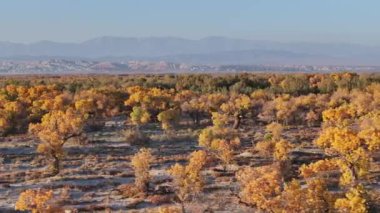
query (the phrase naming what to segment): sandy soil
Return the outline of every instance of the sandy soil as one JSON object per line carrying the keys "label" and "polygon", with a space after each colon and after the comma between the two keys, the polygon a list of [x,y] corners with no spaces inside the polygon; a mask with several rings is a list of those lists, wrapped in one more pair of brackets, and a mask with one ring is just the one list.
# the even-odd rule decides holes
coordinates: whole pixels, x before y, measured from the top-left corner
{"label": "sandy soil", "polygon": [[[176,162],[186,162],[188,154],[197,149],[197,132],[186,128],[178,130],[176,139],[171,139],[163,133],[158,125],[152,123],[143,130],[148,135],[153,135],[152,140],[147,146],[151,148],[157,159],[152,167],[151,174],[153,179],[150,185],[150,195],[144,199],[124,198],[118,189],[121,185],[134,182],[134,174],[130,164],[130,158],[140,147],[132,146],[125,141],[122,132],[125,127],[117,123],[110,122],[100,131],[88,133],[88,142],[84,144],[70,142],[65,145],[66,156],[62,163],[62,169],[59,175],[50,178],[44,173],[46,163],[44,157],[37,154],[35,149],[38,142],[34,139],[27,135],[14,136],[0,139],[0,212],[12,212],[16,201],[20,193],[27,189],[42,188],[53,189],[59,202],[67,209],[76,209],[80,212],[88,212],[109,210],[113,212],[147,212],[163,205],[178,205],[170,200],[166,202],[162,201],[158,204],[154,203],[155,196],[163,200],[174,195],[161,192],[168,188],[170,192],[171,181],[165,170]],[[242,137],[242,148],[235,155],[234,163],[229,166],[227,171],[221,171],[219,164],[211,165],[203,172],[206,182],[206,186],[203,193],[197,199],[185,204],[188,212],[254,212],[254,210],[239,201],[238,193],[239,187],[233,173],[244,166],[254,166],[269,163],[268,159],[261,158],[253,151],[252,146],[264,132],[264,127],[256,125],[252,128],[240,130]],[[307,128],[299,129],[295,127],[287,130],[285,137],[295,144],[302,144],[303,148],[294,151],[295,166],[304,162],[309,162],[320,157],[320,151],[309,145],[318,132],[318,128]]]}

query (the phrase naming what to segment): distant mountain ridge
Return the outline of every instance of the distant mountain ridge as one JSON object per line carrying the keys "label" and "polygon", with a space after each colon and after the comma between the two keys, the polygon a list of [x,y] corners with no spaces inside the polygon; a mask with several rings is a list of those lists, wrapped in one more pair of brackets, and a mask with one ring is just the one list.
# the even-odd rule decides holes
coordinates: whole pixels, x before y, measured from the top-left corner
{"label": "distant mountain ridge", "polygon": [[205,64],[294,64],[317,65],[380,65],[380,47],[374,47],[356,44],[336,43],[286,43],[266,41],[260,41],[219,37],[208,37],[203,39],[197,40],[186,39],[174,37],[150,37],[144,38],[122,37],[114,37],[106,36],[89,40],[79,43],[67,43],[47,41],[43,41],[27,44],[7,42],[0,42],[0,58],[7,59],[34,59],[38,58],[43,59],[55,58],[82,59],[132,60],[147,60],[158,61],[163,60],[178,63]]}

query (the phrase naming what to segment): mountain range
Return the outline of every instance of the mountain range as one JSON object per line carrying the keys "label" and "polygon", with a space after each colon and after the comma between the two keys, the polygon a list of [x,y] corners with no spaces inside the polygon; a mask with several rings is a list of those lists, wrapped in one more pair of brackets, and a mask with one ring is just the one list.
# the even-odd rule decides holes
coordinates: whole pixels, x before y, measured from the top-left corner
{"label": "mountain range", "polygon": [[155,61],[166,61],[175,63],[198,64],[213,64],[217,65],[230,64],[244,65],[253,64],[272,64],[323,65],[345,65],[368,66],[380,66],[380,46],[367,46],[358,44],[338,43],[306,43],[296,42],[292,43],[237,39],[221,37],[208,37],[203,39],[197,40],[186,39],[174,37],[149,37],[143,38],[121,37],[101,37],[78,43],[67,43],[47,41],[42,41],[28,44],[9,42],[0,42],[0,58],[9,60],[32,59],[78,59],[97,60],[120,61],[136,60]]}

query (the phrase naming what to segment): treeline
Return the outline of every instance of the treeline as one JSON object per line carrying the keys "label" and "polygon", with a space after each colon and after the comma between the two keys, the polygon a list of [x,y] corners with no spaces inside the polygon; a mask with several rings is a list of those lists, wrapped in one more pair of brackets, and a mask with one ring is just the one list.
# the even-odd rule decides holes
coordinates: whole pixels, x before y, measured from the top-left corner
{"label": "treeline", "polygon": [[[135,97],[139,95],[158,96],[150,103],[137,103],[138,107],[151,108],[150,113],[155,116],[161,111],[171,108],[179,109],[198,124],[202,116],[210,117],[212,111],[216,111],[220,104],[227,102],[230,106],[225,105],[223,110],[235,115],[235,129],[239,126],[241,118],[248,115],[257,120],[259,118],[265,122],[277,121],[296,124],[305,121],[312,126],[321,120],[321,114],[330,96],[334,99],[345,98],[351,90],[363,90],[373,83],[380,82],[380,75],[374,74],[339,73],[333,74],[236,74],[214,75],[209,74],[189,75],[176,75],[172,74],[162,75],[105,76],[59,76],[43,77],[39,76],[21,77],[4,77],[0,79],[0,133],[3,135],[26,132],[30,123],[38,123],[45,114],[54,110],[59,110],[71,105],[82,113],[88,114],[92,121],[98,118],[103,118],[132,112],[135,104],[123,104],[130,96]],[[160,108],[156,108],[155,104],[165,104]],[[244,101],[248,103],[238,103]],[[159,92],[163,94],[154,94]]]}
{"label": "treeline", "polygon": [[380,82],[380,74],[376,73],[363,73],[359,74],[346,72],[348,73],[316,74],[254,74],[250,73],[230,74],[163,74],[131,75],[123,75],[115,76],[107,75],[59,76],[32,76],[22,77],[18,76],[0,77],[0,88],[9,85],[27,86],[55,84],[58,88],[74,92],[87,89],[111,86],[118,89],[119,88],[133,86],[140,86],[148,88],[155,87],[163,89],[190,90],[203,93],[208,92],[236,92],[248,94],[257,89],[267,89],[277,93],[297,94],[320,93],[329,93],[340,88],[349,88],[347,89],[361,88],[373,82]]}

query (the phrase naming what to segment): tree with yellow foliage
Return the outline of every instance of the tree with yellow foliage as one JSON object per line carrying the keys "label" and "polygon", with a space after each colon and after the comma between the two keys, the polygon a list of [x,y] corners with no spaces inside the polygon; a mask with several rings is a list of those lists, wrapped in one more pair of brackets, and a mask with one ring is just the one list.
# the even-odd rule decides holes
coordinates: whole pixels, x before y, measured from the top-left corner
{"label": "tree with yellow foliage", "polygon": [[346,213],[346,212],[355,213],[367,213],[368,211],[368,207],[366,195],[366,191],[362,185],[358,185],[353,188],[352,188],[346,193],[345,198],[340,198],[336,200],[335,205],[337,212]]}
{"label": "tree with yellow foliage", "polygon": [[227,129],[228,121],[228,115],[227,115],[223,113],[215,112],[213,112],[211,113],[212,117],[212,123],[214,128],[219,129]]}
{"label": "tree with yellow foliage", "polygon": [[269,138],[273,140],[277,140],[281,139],[281,135],[283,131],[284,127],[280,123],[274,122],[272,122],[266,126],[266,133],[267,133]]}
{"label": "tree with yellow foliage", "polygon": [[180,118],[180,111],[177,109],[169,109],[159,113],[157,117],[161,124],[163,130],[168,131],[174,129],[179,122]]}
{"label": "tree with yellow foliage", "polygon": [[329,212],[333,212],[334,206],[335,198],[328,190],[325,181],[321,179],[314,179],[306,181],[305,186],[302,186],[298,180],[293,180],[285,184],[285,188],[284,189],[279,196],[275,198],[272,207],[275,210],[272,212],[316,212],[320,213]]}
{"label": "tree with yellow foliage", "polygon": [[[264,106],[268,104],[266,103],[271,103],[272,97],[273,99],[273,94],[266,90],[260,89],[258,89],[251,93],[250,98],[251,96],[251,111],[250,109],[251,116],[255,122],[259,117],[259,115],[266,117],[263,112]],[[270,117],[271,112],[270,108],[267,112],[269,116],[266,118]]]}
{"label": "tree with yellow foliage", "polygon": [[243,202],[247,203],[267,212],[316,212],[321,213],[333,211],[334,198],[327,188],[325,182],[321,179],[308,180],[305,186],[302,186],[298,180],[293,180],[287,183],[284,182],[282,177],[280,165],[278,164],[277,164],[255,168],[248,167],[238,172],[236,176],[242,188],[240,193],[240,197]]}
{"label": "tree with yellow foliage", "polygon": [[23,103],[19,101],[5,101],[1,102],[0,100],[0,135],[5,135],[12,132],[18,132],[24,127],[27,122],[26,118],[27,116],[27,109]]}
{"label": "tree with yellow foliage", "polygon": [[15,205],[15,210],[22,211],[30,211],[33,213],[49,213],[49,212],[53,213],[54,209],[51,202],[53,198],[53,191],[49,190],[33,190],[29,189],[21,193]]}
{"label": "tree with yellow foliage", "polygon": [[127,93],[131,96],[124,102],[126,106],[132,107],[137,106],[141,107],[149,112],[152,116],[156,116],[160,112],[169,109],[173,103],[174,95],[174,90],[167,90],[156,88],[145,88],[137,86],[127,88]]}
{"label": "tree with yellow foliage", "polygon": [[289,160],[289,154],[291,150],[293,147],[289,142],[283,139],[280,140],[275,143],[275,144],[273,156],[276,161],[285,161]]}
{"label": "tree with yellow foliage", "polygon": [[360,184],[367,180],[367,176],[371,167],[372,153],[378,151],[380,147],[380,124],[379,122],[380,114],[379,110],[375,110],[359,117],[353,106],[345,105],[336,108],[327,110],[323,114],[323,118],[326,123],[315,143],[320,147],[324,149],[328,159],[324,159],[300,168],[301,174],[306,178],[323,175],[336,170],[340,171],[340,185],[345,186],[349,186],[349,190],[346,194],[346,198],[338,199],[335,203],[335,207],[338,212],[368,212],[368,207],[365,188]]}
{"label": "tree with yellow foliage", "polygon": [[282,138],[283,127],[281,124],[273,122],[273,123],[267,125],[266,128],[266,133],[264,141],[260,141],[255,145],[255,149],[262,155],[266,157],[268,157],[272,156],[275,161],[280,161],[284,162],[288,160],[289,160],[289,154],[291,150],[293,147],[289,142]]}
{"label": "tree with yellow foliage", "polygon": [[328,95],[314,94],[307,94],[309,95],[304,95],[292,98],[295,109],[290,116],[291,116],[292,120],[295,124],[308,124],[308,126],[312,126],[318,124],[322,121],[322,112],[327,106],[328,99],[329,97]]}
{"label": "tree with yellow foliage", "polygon": [[71,97],[67,97],[67,93],[58,90],[56,85],[45,85],[25,86],[7,85],[7,86],[0,88],[0,134],[20,133],[24,133],[28,128],[29,123],[39,122],[44,114],[52,110],[63,110],[63,105],[64,105],[71,100],[65,101]]}
{"label": "tree with yellow foliage", "polygon": [[226,166],[232,161],[233,157],[233,151],[240,146],[240,141],[237,131],[226,127],[228,121],[228,117],[226,114],[222,114],[217,112],[212,113],[213,126],[203,129],[200,134],[198,140],[199,145],[206,148],[209,152],[222,161],[225,169],[227,168]]}
{"label": "tree with yellow foliage", "polygon": [[268,140],[263,140],[256,143],[254,149],[258,152],[260,156],[268,158],[271,157],[273,157],[274,152],[276,143],[272,140],[270,140],[266,139]]}
{"label": "tree with yellow foliage", "polygon": [[39,138],[40,142],[36,151],[53,159],[52,163],[50,166],[53,175],[59,174],[60,164],[60,160],[64,157],[64,153],[63,146],[69,139],[81,136],[83,133],[83,127],[85,120],[83,115],[70,108],[65,111],[53,111],[43,116],[41,123],[34,124],[30,124],[29,131],[33,134]]}
{"label": "tree with yellow foliage", "polygon": [[98,89],[91,89],[87,90],[84,90],[74,96],[74,101],[76,109],[82,113],[82,114],[86,114],[93,119],[97,119],[105,117],[114,115],[118,112],[120,107],[114,97],[106,94],[110,93],[109,91]]}
{"label": "tree with yellow foliage", "polygon": [[[359,178],[362,178],[366,176],[370,167],[371,157],[371,153],[380,149],[380,126],[378,120],[380,117],[379,111],[368,114],[369,115],[361,118],[361,125],[357,126],[346,126],[354,122],[346,122],[346,119],[340,119],[340,123],[335,124],[335,126],[329,126],[323,129],[319,137],[315,142],[320,147],[324,148],[328,154],[335,157],[331,159],[338,165],[342,173],[340,181],[342,185],[347,185],[351,184],[356,185]],[[324,119],[338,119],[334,117],[330,118],[325,116]]]}
{"label": "tree with yellow foliage", "polygon": [[98,89],[93,89],[83,90],[75,94],[73,100],[74,105],[76,110],[83,114],[87,119],[86,126],[90,128],[95,129],[102,128],[105,122],[104,119],[105,118],[117,115],[120,109],[120,104],[116,101],[114,96],[108,95],[110,92],[106,90]]}
{"label": "tree with yellow foliage", "polygon": [[[240,145],[240,140],[234,132],[224,129],[220,130],[213,128],[205,128],[201,133],[199,137],[199,144],[204,147],[215,157],[219,159],[223,162],[224,170],[228,164],[232,161],[233,157],[234,150],[236,150]],[[232,135],[228,135],[229,132]]]}
{"label": "tree with yellow foliage", "polygon": [[141,125],[148,123],[150,120],[151,115],[150,114],[148,111],[141,107],[137,106],[135,106],[130,114],[130,117],[132,122],[136,127],[136,129],[139,129]]}
{"label": "tree with yellow foliage", "polygon": [[234,149],[235,148],[233,144],[233,141],[232,143],[228,141],[220,139],[216,139],[211,142],[211,145],[210,149],[215,156],[222,161],[223,165],[223,169],[226,170],[228,165],[230,164],[233,159]]}
{"label": "tree with yellow foliage", "polygon": [[297,110],[297,106],[295,102],[295,99],[290,96],[291,95],[286,94],[284,95],[282,95],[274,99],[274,103],[276,112],[276,117],[277,121],[282,121],[282,123],[287,126],[290,120],[294,120],[294,114]]}
{"label": "tree with yellow foliage", "polygon": [[330,173],[339,169],[338,165],[335,159],[334,160],[330,159],[323,159],[307,165],[302,165],[299,170],[302,177],[306,178],[310,178],[314,176],[319,176],[324,178],[328,178]]}
{"label": "tree with yellow foliage", "polygon": [[154,158],[150,150],[145,148],[142,148],[142,149],[132,157],[131,163],[134,169],[135,175],[135,185],[137,189],[141,192],[147,192],[149,185],[150,178],[149,171],[152,162],[153,162]]}
{"label": "tree with yellow foliage", "polygon": [[221,111],[229,115],[233,116],[234,120],[233,128],[236,129],[240,128],[241,120],[247,111],[248,112],[252,104],[250,97],[246,95],[236,94],[232,94],[227,102],[223,103],[220,107]]}
{"label": "tree with yellow foliage", "polygon": [[310,90],[309,80],[307,75],[305,74],[297,74],[293,75],[285,75],[283,80],[280,82],[278,86],[280,87],[282,92],[285,93],[290,94],[299,95],[303,93],[309,92]]}
{"label": "tree with yellow foliage", "polygon": [[205,110],[209,112],[216,112],[221,109],[220,108],[222,104],[227,102],[229,98],[229,96],[225,94],[221,93],[209,93],[211,94],[207,94],[201,95],[200,100],[201,103],[205,103]]}
{"label": "tree with yellow foliage", "polygon": [[[45,94],[43,94],[39,97],[36,97],[28,101],[30,104],[29,109],[30,113],[28,118],[31,123],[35,123],[40,122],[41,118],[47,113],[54,110],[65,110],[69,107],[71,107],[71,104],[73,100],[73,95],[67,92],[65,92],[51,91],[46,88],[45,89],[47,90]],[[29,89],[30,92],[34,92],[33,87]],[[43,92],[39,91],[38,94]],[[29,100],[29,97],[25,98]],[[39,89],[42,90],[42,88]]]}
{"label": "tree with yellow foliage", "polygon": [[351,106],[353,105],[345,104],[341,106],[336,108],[330,108],[323,111],[322,116],[324,122],[323,123],[324,126],[337,126],[342,127],[351,125],[355,120],[356,118],[356,109]]}
{"label": "tree with yellow foliage", "polygon": [[378,150],[380,150],[380,110],[376,110],[378,111],[373,111],[362,117],[361,117],[359,126],[360,130],[358,133],[358,137],[362,140],[364,140],[367,147],[370,152],[374,152]]}
{"label": "tree with yellow foliage", "polygon": [[210,148],[213,140],[221,139],[224,140],[231,142],[231,145],[238,147],[240,144],[240,140],[238,136],[238,134],[235,130],[228,128],[225,127],[227,123],[228,118],[224,115],[226,114],[222,114],[215,112],[212,115],[213,122],[213,126],[205,128],[201,132],[198,139],[199,145],[208,148]]}
{"label": "tree with yellow foliage", "polygon": [[135,127],[134,129],[127,129],[124,131],[124,135],[129,143],[137,144],[146,142],[149,138],[145,136],[145,134],[140,130],[141,126],[149,122],[151,118],[151,116],[149,112],[143,108],[139,106],[134,106],[132,111],[130,114],[130,119],[132,123]]}
{"label": "tree with yellow foliage", "polygon": [[207,103],[201,100],[201,96],[198,94],[189,90],[185,90],[183,91],[179,91],[175,96],[174,100],[176,103],[176,105],[180,106],[181,112],[188,114],[192,121],[194,125],[198,125],[200,124],[201,116],[203,113],[207,112],[207,109],[206,105]]}
{"label": "tree with yellow foliage", "polygon": [[306,114],[305,120],[307,121],[308,128],[309,127],[314,126],[317,121],[319,120],[319,116],[318,115],[315,111],[311,110]]}
{"label": "tree with yellow foliage", "polygon": [[359,80],[359,75],[355,73],[346,72],[344,73],[335,73],[331,74],[331,76],[334,80],[338,88],[345,88],[349,90],[351,90],[359,84],[358,78]]}
{"label": "tree with yellow foliage", "polygon": [[203,180],[201,173],[202,168],[205,166],[207,156],[206,152],[199,150],[201,151],[194,151],[190,157],[189,162],[186,166],[178,164],[178,163],[174,165],[167,171],[173,178],[174,185],[175,191],[177,197],[181,203],[183,212],[184,212],[184,202],[202,191],[204,185]]}
{"label": "tree with yellow foliage", "polygon": [[184,211],[180,211],[182,210],[176,207],[160,207],[157,212],[158,213],[180,213]]}
{"label": "tree with yellow foliage", "polygon": [[275,166],[266,166],[255,168],[248,167],[241,170],[236,173],[237,180],[238,180],[241,186],[240,197],[242,201],[246,203],[251,205],[256,206],[260,209],[268,211],[272,208],[271,200],[280,194],[282,190],[282,178],[280,170]]}

